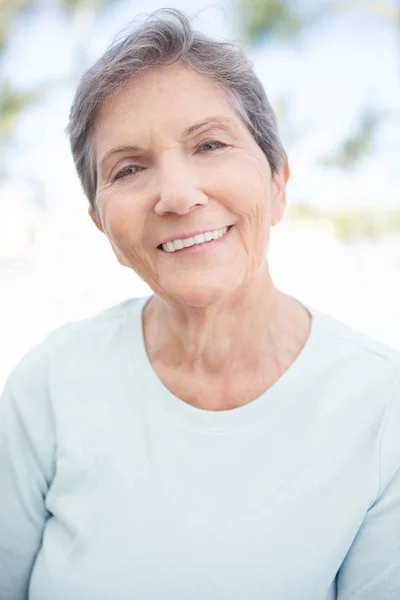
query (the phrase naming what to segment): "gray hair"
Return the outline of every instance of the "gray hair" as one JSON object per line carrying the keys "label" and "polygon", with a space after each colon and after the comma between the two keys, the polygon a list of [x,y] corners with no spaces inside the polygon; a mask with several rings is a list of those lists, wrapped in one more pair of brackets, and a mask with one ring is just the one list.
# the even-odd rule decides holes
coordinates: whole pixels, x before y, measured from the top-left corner
{"label": "gray hair", "polygon": [[228,97],[265,155],[273,173],[278,172],[282,166],[286,155],[278,134],[276,117],[261,83],[253,70],[252,65],[239,46],[231,43],[214,40],[205,35],[193,30],[189,20],[182,12],[172,9],[160,9],[151,14],[138,28],[113,44],[83,76],[78,86],[71,109],[67,131],[76,168],[86,195],[92,207],[96,212],[96,201],[97,175],[91,139],[96,116],[103,103],[112,93],[122,88],[138,74],[152,67],[182,62],[201,74],[210,77],[228,93]]}

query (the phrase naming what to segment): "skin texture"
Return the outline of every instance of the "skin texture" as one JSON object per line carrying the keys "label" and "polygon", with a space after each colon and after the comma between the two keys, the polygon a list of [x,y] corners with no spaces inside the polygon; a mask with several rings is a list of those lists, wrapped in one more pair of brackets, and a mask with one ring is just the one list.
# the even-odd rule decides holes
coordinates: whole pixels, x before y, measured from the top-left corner
{"label": "skin texture", "polygon": [[[210,410],[222,410],[242,405],[256,398],[273,384],[297,357],[309,334],[311,319],[307,309],[275,288],[270,275],[267,257],[270,229],[280,221],[284,213],[289,170],[287,162],[279,173],[272,175],[267,159],[221,89],[212,81],[181,64],[150,69],[107,100],[98,114],[93,137],[98,175],[97,214],[89,209],[90,217],[109,240],[119,262],[137,272],[150,286],[155,294],[144,310],[144,333],[148,355],[158,376],[171,391],[186,402]],[[163,241],[184,237],[193,232],[213,230],[227,225],[235,225],[224,242],[207,251],[186,257],[160,251],[157,247]],[[206,122],[202,126],[189,130],[192,126]]]}

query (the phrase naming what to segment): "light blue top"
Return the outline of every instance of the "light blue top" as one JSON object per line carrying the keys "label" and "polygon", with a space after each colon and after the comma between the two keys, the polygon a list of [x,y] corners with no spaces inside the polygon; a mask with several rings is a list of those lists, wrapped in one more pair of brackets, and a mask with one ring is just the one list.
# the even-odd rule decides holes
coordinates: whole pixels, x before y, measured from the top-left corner
{"label": "light blue top", "polygon": [[400,599],[400,355],[319,311],[310,308],[313,318],[311,334],[296,361],[266,393],[243,407],[219,412],[197,409],[174,396],[156,375],[146,353],[142,330],[142,311],[147,298],[130,300],[82,322],[70,324],[56,331],[23,358],[8,380],[0,402],[0,600],[304,600],[396,600]]}

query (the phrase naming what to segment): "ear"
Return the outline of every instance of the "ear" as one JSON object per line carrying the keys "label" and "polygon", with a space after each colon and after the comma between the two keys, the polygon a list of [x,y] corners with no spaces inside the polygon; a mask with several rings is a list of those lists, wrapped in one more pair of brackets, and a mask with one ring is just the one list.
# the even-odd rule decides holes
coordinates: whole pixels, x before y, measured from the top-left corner
{"label": "ear", "polygon": [[90,217],[100,232],[104,233],[99,217],[93,209],[91,205],[88,209],[88,212]]}
{"label": "ear", "polygon": [[286,206],[286,187],[290,174],[290,170],[287,157],[279,171],[273,175],[272,182],[272,189],[273,195],[271,201],[271,225],[274,226],[278,224],[283,217]]}

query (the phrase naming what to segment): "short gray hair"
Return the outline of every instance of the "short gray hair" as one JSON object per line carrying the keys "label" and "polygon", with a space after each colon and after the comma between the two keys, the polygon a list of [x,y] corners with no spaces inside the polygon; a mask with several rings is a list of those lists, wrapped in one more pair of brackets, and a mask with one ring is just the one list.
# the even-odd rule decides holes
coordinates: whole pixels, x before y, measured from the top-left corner
{"label": "short gray hair", "polygon": [[241,48],[235,44],[216,40],[194,30],[187,16],[180,11],[172,9],[161,9],[154,12],[135,30],[113,44],[82,77],[73,100],[67,131],[76,168],[86,195],[92,207],[96,212],[97,173],[91,139],[96,116],[104,101],[114,92],[123,87],[137,75],[152,67],[182,62],[198,72],[211,78],[226,91],[232,103],[265,155],[273,173],[278,172],[283,165],[286,155],[278,134],[276,117],[262,85]]}

